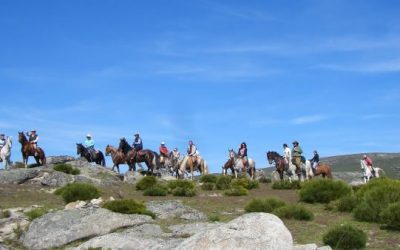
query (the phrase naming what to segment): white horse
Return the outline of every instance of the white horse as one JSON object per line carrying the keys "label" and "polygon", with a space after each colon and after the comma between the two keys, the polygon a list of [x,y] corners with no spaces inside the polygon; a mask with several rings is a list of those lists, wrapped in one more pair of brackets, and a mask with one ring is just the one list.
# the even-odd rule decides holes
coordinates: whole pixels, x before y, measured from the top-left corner
{"label": "white horse", "polygon": [[[383,169],[379,168],[380,167],[376,167],[368,166],[365,161],[365,160],[360,160],[361,168],[364,172],[363,176],[364,182],[365,183],[367,183],[370,179],[374,177],[379,178],[380,176],[380,172],[383,173],[384,173]],[[373,169],[375,172],[375,177],[373,171]]]}
{"label": "white horse", "polygon": [[[223,173],[225,176],[229,167],[229,163],[231,164],[235,171],[235,178],[239,177],[238,176],[237,174],[239,171],[242,175],[244,169],[244,171],[246,175],[246,166],[244,166],[242,158],[238,157],[237,153],[232,149],[230,149],[228,155],[229,159],[228,161],[223,168]],[[255,167],[256,163],[255,162],[252,158],[248,158],[248,169],[247,171],[249,171],[250,178],[254,179],[255,177]]]}
{"label": "white horse", "polygon": [[10,157],[11,157],[12,139],[12,137],[7,137],[6,142],[6,143],[2,148],[0,151],[0,161],[3,162],[4,168],[4,169],[8,169],[8,165],[9,167],[11,164]]}

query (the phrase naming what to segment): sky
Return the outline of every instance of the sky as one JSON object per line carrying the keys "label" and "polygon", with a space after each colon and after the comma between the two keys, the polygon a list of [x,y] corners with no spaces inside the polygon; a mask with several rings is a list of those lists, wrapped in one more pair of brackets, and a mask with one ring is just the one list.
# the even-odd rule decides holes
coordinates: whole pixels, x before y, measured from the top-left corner
{"label": "sky", "polygon": [[[256,161],[256,167],[268,167],[265,152],[271,150],[282,152],[282,144],[299,141],[306,157],[311,159],[313,150],[318,150],[321,157],[346,154],[376,152],[400,152],[400,14],[400,1],[360,0],[238,1],[206,0],[190,1],[178,0],[160,1],[97,0],[39,1],[5,0],[0,2],[0,82],[2,103],[0,107],[0,132],[13,137],[12,161],[21,161],[20,145],[17,140],[18,131],[37,130],[40,139],[39,144],[48,156],[61,155],[76,156],[76,142],[83,142],[87,133],[92,134],[98,149],[104,151],[107,144],[118,146],[119,138],[125,137],[132,143],[134,132],[139,131],[145,147],[157,151],[162,140],[170,149],[177,147],[182,152],[186,151],[188,140],[193,140],[210,168],[210,172],[220,172],[230,148],[237,150],[240,143],[247,142],[249,157]],[[107,156],[107,166],[112,167],[111,159]]]}

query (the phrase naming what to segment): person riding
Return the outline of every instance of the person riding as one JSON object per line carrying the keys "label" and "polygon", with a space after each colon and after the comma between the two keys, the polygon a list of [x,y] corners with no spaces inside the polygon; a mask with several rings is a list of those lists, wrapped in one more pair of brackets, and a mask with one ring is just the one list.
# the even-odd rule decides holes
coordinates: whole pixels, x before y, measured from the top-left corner
{"label": "person riding", "polygon": [[191,139],[190,141],[189,139],[187,151],[188,155],[189,156],[191,157],[194,163],[198,162],[197,161],[198,156],[198,152],[197,148]]}
{"label": "person riding", "polygon": [[34,156],[37,156],[37,145],[39,138],[36,132],[36,130],[31,130],[27,135],[29,136],[28,140],[30,144],[31,144],[34,149]]}
{"label": "person riding", "polygon": [[247,146],[245,142],[242,142],[240,145],[240,146],[238,150],[238,157],[242,159],[243,164],[243,168],[246,169],[247,169],[248,165],[247,150]]}
{"label": "person riding", "polygon": [[303,151],[302,150],[300,146],[299,147],[299,142],[295,140],[292,144],[293,144],[292,155],[292,162],[296,167],[296,173],[298,176],[301,172],[301,160]]}
{"label": "person riding", "polygon": [[172,157],[176,159],[179,159],[180,157],[180,153],[178,149],[179,148],[174,148],[172,152]]}
{"label": "person riding", "polygon": [[5,146],[6,142],[5,135],[4,134],[0,134],[0,150]]}
{"label": "person riding", "polygon": [[319,162],[319,155],[317,151],[318,150],[315,150],[313,151],[314,155],[312,159],[310,159],[310,161],[312,164],[312,170],[315,175]]}
{"label": "person riding", "polygon": [[286,162],[285,161],[285,165],[289,166],[290,163],[292,159],[292,154],[291,150],[285,142],[283,145],[283,156]]}
{"label": "person riding", "polygon": [[91,134],[87,134],[86,137],[86,139],[83,144],[84,146],[88,151],[92,160],[93,159],[95,158],[96,151],[94,147],[95,146],[95,142],[92,137]]}
{"label": "person riding", "polygon": [[364,153],[363,158],[362,160],[366,163],[364,164],[371,169],[371,172],[375,178],[375,171],[373,167],[373,163],[372,158],[368,156],[365,154]]}
{"label": "person riding", "polygon": [[143,143],[141,138],[139,134],[139,132],[135,132],[134,135],[134,139],[132,147],[137,151],[139,151],[143,149]]}
{"label": "person riding", "polygon": [[167,159],[168,157],[168,155],[169,151],[167,147],[166,146],[164,141],[162,141],[160,147],[159,146],[160,158],[160,164],[163,165],[164,165],[166,157]]}

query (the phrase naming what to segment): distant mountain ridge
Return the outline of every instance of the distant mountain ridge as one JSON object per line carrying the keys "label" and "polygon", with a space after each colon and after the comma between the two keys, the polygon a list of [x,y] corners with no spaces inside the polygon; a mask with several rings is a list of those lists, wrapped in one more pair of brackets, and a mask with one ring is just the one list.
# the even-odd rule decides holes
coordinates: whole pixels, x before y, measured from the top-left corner
{"label": "distant mountain ridge", "polygon": [[[364,154],[363,152],[359,154],[342,155],[326,157],[321,158],[321,162],[326,163],[332,167],[333,172],[354,172],[358,171],[361,172],[360,161]],[[374,166],[378,167],[383,169],[388,177],[393,178],[400,179],[400,153],[365,153],[373,159]]]}

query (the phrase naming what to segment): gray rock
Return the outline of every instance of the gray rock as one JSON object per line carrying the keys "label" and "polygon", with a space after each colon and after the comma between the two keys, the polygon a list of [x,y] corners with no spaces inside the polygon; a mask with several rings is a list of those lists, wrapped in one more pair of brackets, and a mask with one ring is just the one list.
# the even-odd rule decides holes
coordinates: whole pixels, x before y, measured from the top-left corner
{"label": "gray rock", "polygon": [[123,232],[109,234],[97,237],[90,240],[73,249],[80,250],[85,250],[91,248],[113,249],[132,250],[136,249],[140,250],[145,249],[173,249],[183,241],[183,239],[175,238],[170,238],[167,234],[163,233],[159,225],[145,224],[140,226],[131,228]]}
{"label": "gray rock", "polygon": [[25,182],[38,176],[40,172],[41,168],[28,168],[26,169],[15,169],[0,171],[0,184],[21,184]]}
{"label": "gray rock", "polygon": [[317,248],[317,250],[331,250],[333,249],[329,246],[325,246]]}
{"label": "gray rock", "polygon": [[172,234],[177,235],[193,235],[197,233],[210,230],[222,225],[222,223],[209,223],[206,222],[202,223],[189,223],[187,224],[173,225],[168,228],[172,231]]}
{"label": "gray rock", "polygon": [[315,244],[308,244],[304,245],[295,245],[293,248],[293,250],[317,250],[318,248],[319,247]]}
{"label": "gray rock", "polygon": [[9,250],[9,248],[4,245],[0,243],[0,250]]}
{"label": "gray rock", "polygon": [[213,229],[198,233],[187,239],[178,246],[177,249],[247,249],[272,249],[280,250],[293,249],[293,240],[291,234],[280,219],[274,215],[265,213],[250,213],[239,217],[226,224],[224,224]]}
{"label": "gray rock", "polygon": [[178,218],[188,220],[206,220],[207,216],[203,213],[197,210],[184,205],[182,203],[180,200],[171,200],[167,201],[149,201],[145,203],[147,209],[151,211],[156,214],[158,218],[162,219],[173,218]]}
{"label": "gray rock", "polygon": [[70,161],[74,161],[75,159],[74,157],[70,156],[50,156],[46,158],[46,163],[49,164],[56,164],[65,163]]}
{"label": "gray rock", "polygon": [[124,174],[123,178],[123,182],[130,184],[135,184],[144,177],[144,176],[136,171],[135,172],[129,171],[128,171]]}
{"label": "gray rock", "polygon": [[21,241],[26,248],[31,249],[43,249],[59,247],[79,239],[101,235],[108,233],[119,228],[138,225],[154,221],[149,216],[143,215],[127,215],[115,213],[105,209],[99,208],[87,208],[89,209],[75,210],[65,210],[49,213],[33,221],[30,225],[28,230],[23,236]]}
{"label": "gray rock", "polygon": [[41,184],[46,186],[53,187],[60,187],[65,185],[69,183],[73,183],[75,180],[73,176],[62,172],[56,171],[52,171],[50,172],[44,172],[42,177],[41,180]]}

